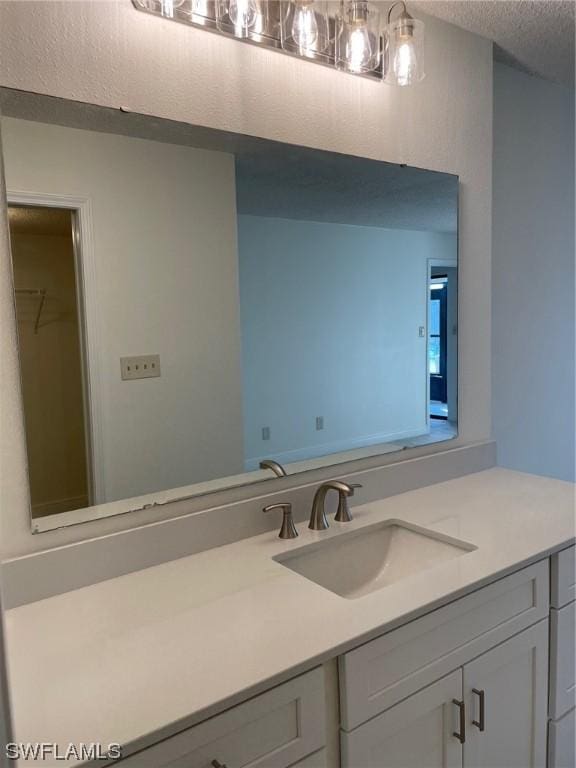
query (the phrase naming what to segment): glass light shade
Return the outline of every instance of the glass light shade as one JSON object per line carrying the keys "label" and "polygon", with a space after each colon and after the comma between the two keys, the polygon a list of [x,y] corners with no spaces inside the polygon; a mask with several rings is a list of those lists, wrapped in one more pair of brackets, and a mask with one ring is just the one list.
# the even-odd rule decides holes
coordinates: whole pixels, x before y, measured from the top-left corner
{"label": "glass light shade", "polygon": [[282,47],[286,50],[298,53],[303,56],[329,52],[331,42],[328,12],[328,4],[322,0],[282,0],[280,12],[281,16],[280,26],[281,40]]}
{"label": "glass light shade", "polygon": [[425,77],[424,64],[424,23],[407,15],[403,15],[389,24],[385,30],[384,43],[383,75],[385,82],[396,85],[405,86],[421,81]]}
{"label": "glass light shade", "polygon": [[144,9],[154,11],[160,11],[161,15],[167,18],[174,18],[176,9],[182,6],[186,0],[137,0],[138,4]]}
{"label": "glass light shade", "polygon": [[215,15],[214,0],[190,0],[190,19],[195,23],[204,24],[208,20],[215,20]]}
{"label": "glass light shade", "polygon": [[237,37],[242,38],[249,37],[254,34],[262,34],[266,26],[265,18],[266,12],[266,0],[217,0],[216,7],[216,20],[218,29],[224,32],[233,34]]}
{"label": "glass light shade", "polygon": [[335,58],[335,64],[338,69],[357,74],[367,73],[378,69],[381,59],[380,13],[378,7],[363,0],[345,0],[336,19]]}

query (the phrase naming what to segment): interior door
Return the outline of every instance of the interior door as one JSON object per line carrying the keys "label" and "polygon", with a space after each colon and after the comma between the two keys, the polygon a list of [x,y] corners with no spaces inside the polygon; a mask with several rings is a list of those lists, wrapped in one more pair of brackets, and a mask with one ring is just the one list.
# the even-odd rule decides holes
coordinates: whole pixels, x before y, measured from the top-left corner
{"label": "interior door", "polygon": [[462,702],[462,673],[459,669],[348,733],[342,732],[342,768],[460,768],[462,764],[462,746],[459,738],[461,725],[460,713],[461,707],[454,702]]}
{"label": "interior door", "polygon": [[464,768],[543,768],[546,764],[548,621],[544,620],[495,648],[464,667],[464,697],[467,704],[467,734],[464,746]]}

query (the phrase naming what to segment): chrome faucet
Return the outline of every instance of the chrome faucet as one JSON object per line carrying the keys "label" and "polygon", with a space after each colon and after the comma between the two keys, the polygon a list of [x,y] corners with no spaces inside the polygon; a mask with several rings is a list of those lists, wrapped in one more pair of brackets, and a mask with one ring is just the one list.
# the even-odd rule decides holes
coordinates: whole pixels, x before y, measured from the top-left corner
{"label": "chrome faucet", "polygon": [[277,462],[271,459],[267,459],[260,462],[259,467],[262,469],[269,469],[278,477],[286,477],[287,473],[283,466]]}
{"label": "chrome faucet", "polygon": [[336,490],[340,495],[338,511],[336,518],[339,522],[349,522],[352,518],[348,505],[347,498],[354,495],[354,489],[361,486],[358,484],[350,484],[336,480],[322,484],[317,490],[314,497],[309,525],[308,527],[313,530],[326,530],[329,526],[325,511],[325,500],[327,493],[331,490]]}

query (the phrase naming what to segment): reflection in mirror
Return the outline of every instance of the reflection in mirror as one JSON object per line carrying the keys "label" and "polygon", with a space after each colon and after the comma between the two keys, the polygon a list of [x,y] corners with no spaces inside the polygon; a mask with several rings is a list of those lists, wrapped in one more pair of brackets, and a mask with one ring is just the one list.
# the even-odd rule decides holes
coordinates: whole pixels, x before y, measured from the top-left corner
{"label": "reflection in mirror", "polygon": [[457,433],[457,178],[450,175],[291,146],[5,90],[2,129],[34,531],[41,530],[294,473],[453,438]]}
{"label": "reflection in mirror", "polygon": [[38,207],[10,206],[8,210],[18,329],[21,376],[27,443],[31,503],[33,516],[45,516],[88,506],[91,502],[87,435],[89,431],[85,406],[83,360],[81,349],[80,310],[73,231],[73,215],[71,211],[47,206]]}

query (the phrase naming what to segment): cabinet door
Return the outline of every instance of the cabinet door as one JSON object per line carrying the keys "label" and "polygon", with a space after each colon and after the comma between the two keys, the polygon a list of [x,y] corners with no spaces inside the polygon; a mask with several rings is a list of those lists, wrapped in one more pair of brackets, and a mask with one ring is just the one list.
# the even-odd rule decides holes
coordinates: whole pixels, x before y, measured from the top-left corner
{"label": "cabinet door", "polygon": [[548,634],[548,620],[541,622],[498,646],[464,667],[464,697],[467,704],[467,736],[464,748],[464,768],[541,768],[546,765]]}
{"label": "cabinet door", "polygon": [[571,709],[576,706],[576,602],[573,602],[558,610],[552,609],[550,613],[550,684],[549,713],[551,718],[558,719]]}
{"label": "cabinet door", "polygon": [[341,732],[342,768],[447,768],[460,768],[462,764],[462,746],[457,736],[460,726],[459,708],[452,700],[462,700],[462,672],[458,670],[410,697],[350,732]]}

